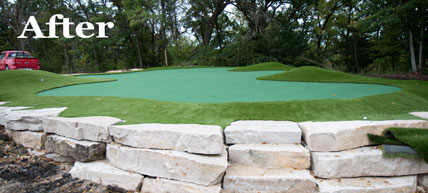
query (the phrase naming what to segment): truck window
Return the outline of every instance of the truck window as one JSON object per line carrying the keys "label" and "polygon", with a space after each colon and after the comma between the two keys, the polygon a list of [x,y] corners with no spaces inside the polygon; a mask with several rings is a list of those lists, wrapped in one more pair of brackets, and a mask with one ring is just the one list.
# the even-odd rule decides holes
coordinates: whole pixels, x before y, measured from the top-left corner
{"label": "truck window", "polygon": [[15,58],[17,53],[15,52],[10,52],[8,58]]}
{"label": "truck window", "polygon": [[24,56],[23,52],[16,52],[16,58],[24,58]]}
{"label": "truck window", "polygon": [[0,55],[0,59],[3,59],[5,57],[5,53],[3,53]]}
{"label": "truck window", "polygon": [[23,52],[24,59],[25,58],[35,58],[27,53]]}

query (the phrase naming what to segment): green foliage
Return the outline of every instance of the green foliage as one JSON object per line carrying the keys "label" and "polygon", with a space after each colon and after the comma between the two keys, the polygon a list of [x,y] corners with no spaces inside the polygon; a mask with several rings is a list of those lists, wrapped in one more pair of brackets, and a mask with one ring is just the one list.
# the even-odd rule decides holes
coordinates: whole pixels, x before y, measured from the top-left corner
{"label": "green foliage", "polygon": [[[306,0],[286,1],[275,0],[266,2],[259,0],[250,1],[244,0],[231,1],[227,0],[191,0],[185,1],[163,0],[114,0],[110,1],[88,0],[49,0],[36,0],[32,1],[4,1],[0,6],[0,50],[27,50],[41,60],[41,69],[57,73],[96,72],[127,68],[145,68],[168,65],[243,66],[274,61],[293,66],[315,65],[353,73],[385,73],[402,72],[406,73],[411,71],[409,38],[412,33],[417,64],[422,57],[419,72],[426,73],[428,36],[428,0],[393,1],[379,0],[368,1],[354,0],[341,1],[337,0],[326,0],[310,1]],[[75,23],[86,22],[113,21],[115,28],[107,31],[109,38],[105,39],[90,38],[86,39],[78,38],[66,39],[62,37],[57,39],[17,39],[27,18],[31,15],[36,17],[43,31],[48,31],[46,24],[52,15],[62,13]],[[225,4],[229,4],[213,23],[211,38],[207,44],[202,41],[216,8]]]}

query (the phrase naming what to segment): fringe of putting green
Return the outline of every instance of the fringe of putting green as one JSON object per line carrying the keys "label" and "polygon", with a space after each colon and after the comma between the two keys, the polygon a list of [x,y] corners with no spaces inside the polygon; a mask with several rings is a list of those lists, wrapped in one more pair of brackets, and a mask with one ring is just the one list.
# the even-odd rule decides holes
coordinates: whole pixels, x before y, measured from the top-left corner
{"label": "fringe of putting green", "polygon": [[387,153],[385,150],[384,145],[382,145],[382,151],[383,157],[388,158],[398,158],[398,157],[411,159],[415,159],[422,158],[417,154],[415,154],[403,152]]}
{"label": "fringe of putting green", "polygon": [[381,145],[385,144],[396,145],[404,145],[408,146],[409,145],[404,143],[400,141],[399,141],[393,136],[390,135],[386,133],[384,133],[384,136],[381,136],[372,134],[368,134],[369,139],[372,144]]}

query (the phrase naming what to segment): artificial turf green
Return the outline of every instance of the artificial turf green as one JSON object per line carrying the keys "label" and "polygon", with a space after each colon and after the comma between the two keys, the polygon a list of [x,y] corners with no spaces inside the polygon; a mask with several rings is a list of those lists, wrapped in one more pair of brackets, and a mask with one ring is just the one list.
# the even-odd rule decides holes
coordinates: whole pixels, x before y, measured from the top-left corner
{"label": "artificial turf green", "polygon": [[[37,92],[72,84],[95,82],[94,79],[67,77],[43,71],[0,71],[0,101],[11,101],[7,106],[32,106],[36,108],[57,107],[69,107],[61,116],[68,117],[91,116],[99,115],[116,117],[126,120],[125,124],[146,123],[183,123],[206,124],[225,126],[236,120],[279,120],[302,121],[322,121],[361,120],[365,116],[369,120],[414,119],[408,112],[421,111],[428,111],[428,82],[395,80],[376,78],[370,78],[353,75],[345,76],[327,71],[312,68],[316,73],[328,73],[329,75],[320,75],[314,78],[306,75],[313,74],[310,70],[306,70],[299,76],[295,75],[296,81],[305,81],[332,82],[337,75],[342,77],[336,80],[340,82],[344,79],[350,82],[382,84],[401,87],[403,91],[387,94],[348,99],[334,99],[266,102],[244,103],[182,103],[132,98],[91,96],[87,97],[67,96],[63,97],[45,96],[37,96]],[[285,72],[280,75],[273,75],[275,80],[290,79]],[[288,72],[296,73],[297,68]]]}
{"label": "artificial turf green", "polygon": [[[428,163],[428,129],[408,128],[386,128],[382,136],[373,135],[369,134],[369,138],[372,143],[380,145],[385,144],[402,145],[406,145],[411,146],[426,163]],[[388,155],[384,153],[385,157],[399,157],[414,158],[412,154],[404,153],[396,153]]]}
{"label": "artificial turf green", "polygon": [[38,94],[41,96],[113,96],[135,98],[140,98],[165,101],[182,102],[214,103],[237,102],[258,102],[277,101],[300,100],[347,98],[352,98],[382,94],[397,92],[402,89],[390,86],[370,84],[336,83],[304,82],[274,81],[257,80],[257,77],[278,73],[281,71],[263,71],[233,72],[227,71],[229,68],[195,68],[193,69],[181,69],[161,70],[123,74],[88,76],[84,77],[117,79],[117,81],[93,84],[77,85],[50,90]]}
{"label": "artificial turf green", "polygon": [[286,65],[276,62],[265,62],[267,63],[262,63],[248,66],[244,67],[240,67],[231,69],[228,71],[238,71],[242,72],[247,71],[270,71],[275,70],[288,71],[292,69],[294,69],[294,67]]}

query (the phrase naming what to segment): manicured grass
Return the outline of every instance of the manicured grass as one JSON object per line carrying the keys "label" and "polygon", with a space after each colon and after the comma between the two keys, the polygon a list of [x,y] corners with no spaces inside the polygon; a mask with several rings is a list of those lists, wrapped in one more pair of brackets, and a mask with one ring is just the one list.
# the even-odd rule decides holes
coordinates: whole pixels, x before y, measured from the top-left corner
{"label": "manicured grass", "polygon": [[262,63],[249,66],[245,67],[240,67],[229,70],[230,71],[238,71],[242,72],[249,71],[268,71],[277,70],[288,71],[292,69],[294,69],[294,67],[286,65],[276,62],[265,62],[267,63]]}
{"label": "manicured grass", "polygon": [[287,81],[320,82],[345,82],[358,83],[358,81],[366,80],[365,84],[366,83],[370,83],[376,80],[375,78],[360,76],[352,74],[348,74],[343,72],[325,69],[320,68],[311,66],[302,66],[304,67],[290,69],[285,72],[280,73],[272,75],[257,78],[260,80],[274,80]]}
{"label": "manicured grass", "polygon": [[[380,136],[369,134],[369,138],[372,143],[380,145],[386,144],[399,145],[411,146],[426,163],[428,163],[428,129],[408,128],[389,128],[384,131],[384,135]],[[415,158],[414,154],[404,153],[398,153],[384,154],[384,156],[389,157],[402,157]]]}
{"label": "manicured grass", "polygon": [[[331,82],[341,82],[372,83],[383,84],[401,87],[403,90],[395,93],[357,98],[349,99],[333,99],[298,101],[242,103],[180,103],[141,99],[113,97],[66,97],[36,96],[37,92],[67,85],[94,82],[94,79],[67,77],[41,71],[0,71],[0,101],[12,101],[8,106],[32,106],[36,108],[57,107],[69,107],[61,116],[70,117],[103,115],[116,117],[126,120],[126,124],[145,123],[187,123],[219,125],[223,127],[236,120],[279,120],[302,121],[319,121],[360,120],[366,117],[370,120],[411,119],[417,119],[407,113],[415,111],[428,111],[428,82],[416,81],[405,81],[363,77],[311,67],[302,67],[279,74],[270,76],[270,79],[279,80]],[[269,77],[261,77],[265,79]]]}

